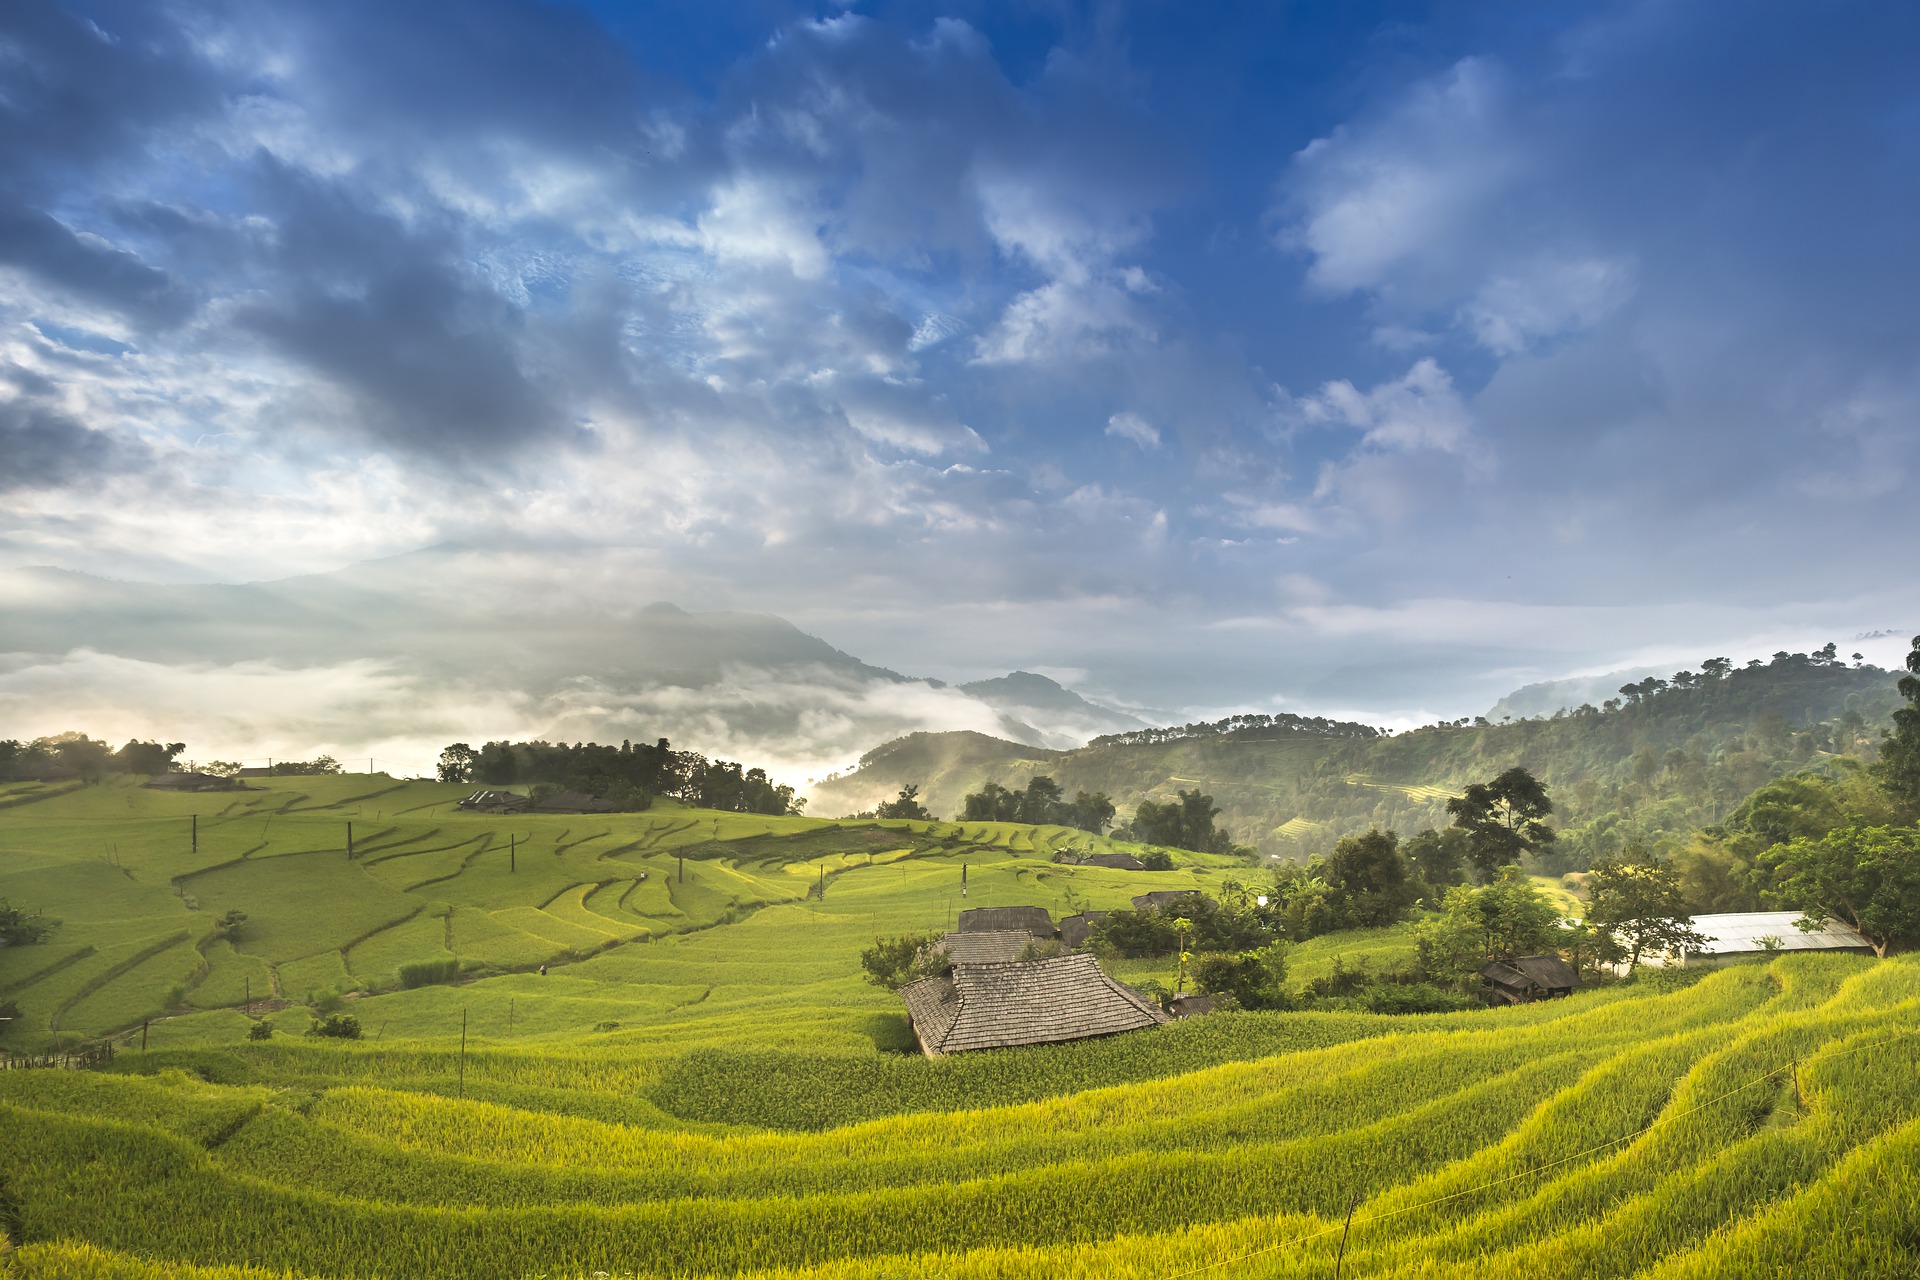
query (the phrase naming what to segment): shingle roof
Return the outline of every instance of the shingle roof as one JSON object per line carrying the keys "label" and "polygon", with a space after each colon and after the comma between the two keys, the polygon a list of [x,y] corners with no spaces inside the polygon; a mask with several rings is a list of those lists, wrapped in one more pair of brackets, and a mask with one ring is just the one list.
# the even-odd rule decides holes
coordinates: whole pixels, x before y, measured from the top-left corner
{"label": "shingle roof", "polygon": [[1168,1021],[1167,1015],[1137,993],[1108,977],[1091,955],[1075,954],[1041,961],[1005,964],[957,965],[950,977],[923,980],[901,989],[922,1048],[930,1055],[1074,1040],[1151,1027]]}
{"label": "shingle roof", "polygon": [[1764,951],[1760,939],[1767,937],[1778,939],[1778,950],[1871,950],[1870,944],[1852,928],[1830,918],[1820,930],[1802,931],[1796,926],[1803,913],[1795,911],[1698,915],[1693,918],[1693,928],[1708,940],[1704,946],[1689,950],[1690,954],[1710,956]]}
{"label": "shingle roof", "polygon": [[1037,936],[1052,937],[1056,930],[1050,914],[1045,908],[1033,906],[1010,906],[974,908],[960,912],[958,919],[959,931],[963,933],[1013,931],[1024,931]]}
{"label": "shingle roof", "polygon": [[1556,956],[1540,955],[1513,958],[1491,964],[1481,971],[1482,975],[1502,985],[1519,988],[1536,987],[1543,990],[1574,988],[1580,985],[1577,973],[1563,960]]}
{"label": "shingle roof", "polygon": [[1075,950],[1085,944],[1094,925],[1108,914],[1104,911],[1085,911],[1062,919],[1059,924],[1060,938],[1064,946]]}
{"label": "shingle roof", "polygon": [[1019,960],[1028,947],[1036,941],[1034,935],[1023,930],[998,930],[946,934],[941,943],[951,963],[956,965],[1012,962]]}

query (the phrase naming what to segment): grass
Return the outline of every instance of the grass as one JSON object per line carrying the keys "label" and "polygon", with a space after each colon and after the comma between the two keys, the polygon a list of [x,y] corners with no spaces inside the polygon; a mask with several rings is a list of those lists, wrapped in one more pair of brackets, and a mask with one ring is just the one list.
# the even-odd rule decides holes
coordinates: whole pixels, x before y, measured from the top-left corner
{"label": "grass", "polygon": [[[1399,1017],[1349,1013],[1227,1014],[1128,1036],[930,1061],[911,1053],[898,999],[862,980],[857,953],[878,933],[940,929],[969,905],[1114,906],[1147,887],[1206,887],[1231,871],[1201,858],[1169,874],[1055,865],[1051,853],[1083,834],[998,824],[827,823],[682,811],[585,818],[473,818],[445,811],[455,788],[353,778],[280,780],[242,796],[176,797],[105,785],[0,809],[0,895],[47,905],[67,923],[51,943],[0,952],[0,988],[23,1007],[6,1043],[19,1049],[151,1023],[148,1052],[123,1051],[104,1072],[0,1071],[0,1220],[17,1236],[16,1275],[137,1278],[662,1276],[1019,1277],[1325,1276],[1356,1197],[1343,1276],[1910,1277],[1920,1229],[1920,958],[1795,955],[1717,970],[1688,985],[1629,984],[1524,1008]],[[1293,983],[1360,963],[1382,970],[1413,954],[1410,925],[1318,939],[1291,950]],[[306,991],[338,993],[367,1031],[360,1043],[306,1038]],[[239,1006],[250,985],[276,1034],[255,1042]],[[179,836],[195,801],[203,806],[199,852]],[[248,914],[230,939],[216,925],[229,905]]]}

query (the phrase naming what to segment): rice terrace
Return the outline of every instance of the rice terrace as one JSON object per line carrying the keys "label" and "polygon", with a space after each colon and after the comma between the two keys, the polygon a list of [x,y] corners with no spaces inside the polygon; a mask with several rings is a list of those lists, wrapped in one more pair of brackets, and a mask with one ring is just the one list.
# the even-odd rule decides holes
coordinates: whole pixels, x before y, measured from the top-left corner
{"label": "rice terrace", "polygon": [[[1236,870],[1230,857],[1186,853],[1175,872],[1129,871],[1053,860],[1130,848],[1068,827],[759,816],[657,804],[645,813],[486,816],[459,811],[467,785],[340,775],[259,779],[249,791],[168,795],[112,776],[97,786],[16,786],[0,816],[4,895],[41,904],[64,923],[52,942],[0,950],[0,986],[18,1007],[4,1044],[21,1054],[107,1040],[117,1052],[92,1069],[0,1071],[0,1155],[11,1266],[24,1276],[408,1275],[1293,1276],[1348,1275],[1887,1276],[1911,1274],[1920,1191],[1920,957],[1797,955],[1519,1006],[1398,1016],[1340,1011],[1216,1014],[1112,1038],[933,1059],[914,1054],[898,1001],[861,974],[860,952],[876,935],[951,929],[957,911],[981,906],[1120,907],[1142,889],[1215,889]],[[343,1009],[365,1030],[359,1040],[300,1034]],[[1322,938],[1363,957],[1392,930]]]}

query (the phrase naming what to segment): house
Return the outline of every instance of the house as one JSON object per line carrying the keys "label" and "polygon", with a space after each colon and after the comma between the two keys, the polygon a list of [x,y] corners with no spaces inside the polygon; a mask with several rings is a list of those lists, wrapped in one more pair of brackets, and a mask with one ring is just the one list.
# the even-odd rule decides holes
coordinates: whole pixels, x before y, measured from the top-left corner
{"label": "house", "polygon": [[961,933],[1023,931],[1036,937],[1049,938],[1056,936],[1057,930],[1049,912],[1044,908],[1032,906],[974,908],[961,911],[958,918],[958,928]]}
{"label": "house", "polygon": [[1094,926],[1108,914],[1104,911],[1085,911],[1063,918],[1059,924],[1059,934],[1062,944],[1070,950],[1078,950],[1084,946]]}
{"label": "house", "polygon": [[1170,1001],[1169,1011],[1175,1020],[1183,1020],[1193,1017],[1209,1015],[1215,1011],[1216,996],[1210,995],[1179,995]]}
{"label": "house", "polygon": [[1146,864],[1136,856],[1124,853],[1106,853],[1086,855],[1077,855],[1070,852],[1063,852],[1056,855],[1054,861],[1067,864],[1135,871],[1147,870]]}
{"label": "house", "polygon": [[569,792],[553,792],[531,803],[531,812],[549,814],[589,814],[619,812],[619,806],[610,801],[583,793]]}
{"label": "house", "polygon": [[1677,959],[1667,958],[1664,963],[1692,966],[1719,963],[1785,951],[1835,951],[1870,955],[1875,954],[1870,943],[1854,929],[1836,920],[1826,919],[1820,929],[1805,931],[1797,927],[1804,914],[1800,911],[1709,914],[1694,916],[1692,928],[1708,941]]}
{"label": "house", "polygon": [[486,789],[482,789],[459,801],[457,807],[470,812],[493,814],[512,814],[526,812],[530,802],[526,796],[514,792]]}
{"label": "house", "polygon": [[1558,956],[1537,955],[1496,961],[1479,972],[1492,998],[1497,1002],[1515,1004],[1568,996],[1581,985],[1575,970]]}
{"label": "house", "polygon": [[975,931],[947,933],[939,945],[953,965],[1018,962],[1035,944],[1046,940],[1024,930]]}
{"label": "house", "polygon": [[1131,899],[1135,911],[1162,910],[1189,895],[1201,896],[1201,900],[1208,905],[1218,906],[1213,900],[1202,896],[1195,890],[1159,890],[1136,896]]}
{"label": "house", "polygon": [[949,976],[924,979],[901,989],[918,1043],[929,1058],[967,1051],[1070,1041],[1156,1027],[1170,1018],[1145,997],[1107,976],[1092,956],[1082,953],[1031,962],[956,965]]}
{"label": "house", "polygon": [[202,792],[243,789],[243,784],[236,779],[222,776],[195,772],[172,772],[153,776],[143,785],[149,789],[179,792]]}

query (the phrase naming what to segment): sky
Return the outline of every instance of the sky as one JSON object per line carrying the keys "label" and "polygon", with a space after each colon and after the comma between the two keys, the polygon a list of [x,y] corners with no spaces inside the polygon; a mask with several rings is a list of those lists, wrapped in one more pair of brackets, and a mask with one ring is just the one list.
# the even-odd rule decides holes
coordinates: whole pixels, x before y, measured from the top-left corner
{"label": "sky", "polygon": [[[776,614],[871,664],[951,681],[1035,669],[1112,703],[1179,717],[1240,709],[1352,714],[1386,724],[1474,712],[1529,680],[1837,643],[1891,663],[1920,624],[1920,247],[1920,8],[1904,3],[848,3],[30,3],[0,7],[0,570],[47,565],[135,583],[248,583],[458,550],[463,567],[618,614],[654,601]],[[0,707],[37,724],[53,695],[10,679],[68,657],[8,644],[1,587]],[[136,611],[72,637],[73,651],[108,652],[141,625]],[[306,666],[302,697],[325,698],[325,671]]]}

